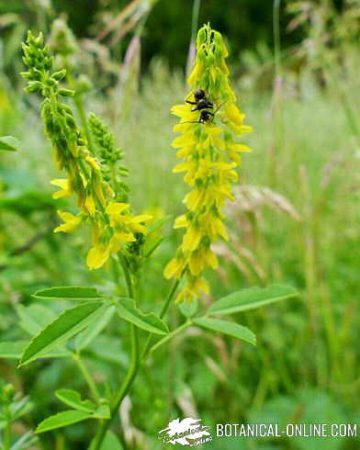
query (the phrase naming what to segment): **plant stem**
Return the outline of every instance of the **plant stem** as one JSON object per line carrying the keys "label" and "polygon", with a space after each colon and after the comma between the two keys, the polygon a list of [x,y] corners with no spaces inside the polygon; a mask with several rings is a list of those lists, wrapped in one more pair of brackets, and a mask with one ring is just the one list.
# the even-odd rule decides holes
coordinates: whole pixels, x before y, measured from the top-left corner
{"label": "plant stem", "polygon": [[192,13],[192,23],[191,42],[195,44],[197,30],[198,28],[199,14],[200,12],[201,0],[194,0],[193,4]]}
{"label": "plant stem", "polygon": [[75,91],[75,95],[73,99],[85,135],[90,153],[94,154],[94,151],[92,143],[92,139],[90,130],[87,119],[83,101],[82,94],[76,93],[76,82],[74,78],[71,73],[71,69],[68,64],[66,64],[67,76],[70,88]]}
{"label": "plant stem", "polygon": [[76,363],[86,382],[94,399],[98,403],[100,402],[101,398],[99,392],[95,383],[91,375],[85,365],[79,353],[73,353],[72,357]]}
{"label": "plant stem", "polygon": [[[165,315],[169,307],[178,287],[180,282],[180,279],[174,281],[174,283],[172,287],[160,312],[159,317],[162,319]],[[141,359],[144,360],[148,354],[150,349],[151,343],[153,336],[154,335],[150,333],[144,346]]]}
{"label": "plant stem", "polygon": [[75,92],[74,101],[75,105],[78,112],[81,123],[85,134],[88,146],[90,153],[94,154],[94,151],[92,143],[92,139],[87,119],[81,94],[76,94]]}
{"label": "plant stem", "polygon": [[11,448],[11,414],[9,404],[5,404],[4,407],[5,424],[3,438],[3,450],[10,450]]}
{"label": "plant stem", "polygon": [[[137,331],[135,326],[131,324],[131,363],[125,378],[123,382],[115,396],[114,402],[111,411],[111,419],[102,422],[94,439],[90,447],[90,450],[100,450],[105,435],[120,406],[122,401],[129,391],[136,377],[140,367],[139,346]],[[166,313],[177,290],[180,280],[176,280],[173,285],[160,312],[160,318],[163,318]],[[122,257],[121,262],[127,284],[129,297],[133,298],[134,290],[126,259]],[[141,361],[142,362],[149,352],[152,336],[152,334],[150,334],[143,350]],[[170,338],[177,334],[186,327],[182,326],[181,330],[177,329],[172,333]],[[185,324],[189,327],[189,323]]]}
{"label": "plant stem", "polygon": [[112,422],[120,406],[122,401],[129,391],[136,377],[138,371],[139,365],[139,357],[138,359],[139,349],[137,331],[135,326],[131,324],[131,338],[132,352],[131,363],[125,378],[123,382],[115,396],[113,407],[111,409],[111,419],[102,422],[95,438],[91,445],[90,450],[100,450],[103,441],[106,433]]}
{"label": "plant stem", "polygon": [[[111,420],[102,421],[97,433],[90,447],[90,450],[100,450],[103,441],[107,431],[111,424],[120,406],[122,401],[129,391],[136,377],[139,367],[139,345],[137,329],[133,324],[130,325],[131,339],[131,362],[124,380],[119,389],[116,393],[111,411]],[[127,261],[125,257],[121,256],[120,260],[124,273],[129,297],[134,299],[134,284],[130,274]]]}
{"label": "plant stem", "polygon": [[188,320],[180,326],[167,335],[162,339],[160,340],[150,348],[149,352],[152,353],[158,349],[158,348],[172,339],[183,331],[190,326],[191,326],[192,322]]}

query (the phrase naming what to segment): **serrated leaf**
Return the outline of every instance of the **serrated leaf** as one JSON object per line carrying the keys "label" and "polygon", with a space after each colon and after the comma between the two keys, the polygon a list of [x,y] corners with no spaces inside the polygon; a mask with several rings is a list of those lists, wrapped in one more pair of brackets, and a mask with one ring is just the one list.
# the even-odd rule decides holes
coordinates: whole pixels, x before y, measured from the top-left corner
{"label": "serrated leaf", "polygon": [[107,431],[103,442],[100,450],[123,450],[123,447],[114,433],[110,431]]}
{"label": "serrated leaf", "polygon": [[75,424],[88,419],[92,418],[92,414],[84,411],[74,410],[68,410],[59,413],[55,415],[49,417],[42,421],[38,426],[35,431],[37,434],[60,428]]}
{"label": "serrated leaf", "polygon": [[166,335],[169,331],[167,325],[159,318],[155,314],[151,313],[145,314],[135,306],[134,300],[127,298],[119,298],[116,307],[117,312],[120,317],[125,320],[144,330],[154,334],[162,335]]}
{"label": "serrated leaf", "polygon": [[235,338],[249,343],[256,346],[256,337],[254,333],[248,328],[240,325],[233,322],[215,319],[205,318],[197,318],[193,319],[193,323],[198,326],[211,331],[216,332],[222,333]]}
{"label": "serrated leaf", "polygon": [[62,313],[52,322],[40,331],[31,341],[25,349],[20,362],[20,367],[37,359],[41,353],[52,350],[55,347],[63,343],[83,330],[92,320],[92,315],[98,311],[101,306],[104,310],[108,307],[101,302],[90,302],[81,304],[66,310]]}
{"label": "serrated leaf", "polygon": [[224,297],[215,302],[209,309],[209,314],[220,314],[218,315],[232,314],[257,308],[273,303],[296,297],[298,294],[296,290],[292,287],[284,285],[273,285],[266,288],[253,288],[241,290]]}
{"label": "serrated leaf", "polygon": [[98,300],[102,298],[101,294],[94,287],[82,286],[64,286],[60,287],[55,287],[39,290],[32,295],[33,297],[44,300],[73,300],[77,301],[92,300]]}
{"label": "serrated leaf", "polygon": [[20,150],[20,144],[19,140],[12,136],[3,136],[1,137],[0,138],[0,150],[9,151],[16,151]]}
{"label": "serrated leaf", "polygon": [[113,305],[109,305],[105,311],[99,310],[93,317],[92,323],[90,323],[86,330],[77,336],[75,346],[78,351],[82,350],[88,346],[102,331],[109,323],[112,318],[115,311],[115,307]]}
{"label": "serrated leaf", "polygon": [[74,390],[68,389],[60,389],[55,392],[56,397],[65,404],[70,407],[81,411],[93,413],[96,409],[96,405],[90,400],[86,399],[87,400],[82,400],[80,393]]}

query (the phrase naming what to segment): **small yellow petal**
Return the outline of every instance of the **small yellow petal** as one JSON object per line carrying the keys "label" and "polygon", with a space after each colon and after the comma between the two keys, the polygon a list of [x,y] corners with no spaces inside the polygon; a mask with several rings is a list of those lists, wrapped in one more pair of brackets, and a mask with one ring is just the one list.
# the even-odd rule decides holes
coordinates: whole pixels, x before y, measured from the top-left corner
{"label": "small yellow petal", "polygon": [[55,228],[54,233],[61,232],[69,233],[75,230],[81,222],[82,221],[81,216],[76,216],[68,212],[60,211],[58,211],[58,216],[62,219],[64,223]]}
{"label": "small yellow petal", "polygon": [[173,258],[167,265],[164,271],[164,277],[167,279],[174,278],[179,278],[183,270],[184,265],[184,261],[177,258]]}
{"label": "small yellow petal", "polygon": [[107,261],[110,255],[110,247],[109,243],[105,244],[99,244],[91,248],[88,253],[86,261],[88,266],[90,270],[98,269],[102,267]]}
{"label": "small yellow petal", "polygon": [[96,158],[95,158],[91,156],[86,156],[85,160],[94,170],[99,171],[100,171],[100,165]]}
{"label": "small yellow petal", "polygon": [[106,211],[109,215],[115,215],[120,214],[129,208],[129,204],[125,203],[118,202],[114,202],[112,203],[111,203],[107,206]]}
{"label": "small yellow petal", "polygon": [[96,211],[96,208],[94,200],[92,196],[87,196],[85,200],[85,201],[84,205],[86,210],[90,215],[90,216],[94,216]]}
{"label": "small yellow petal", "polygon": [[187,226],[187,220],[185,215],[180,215],[182,216],[177,217],[174,224],[174,229],[182,228]]}

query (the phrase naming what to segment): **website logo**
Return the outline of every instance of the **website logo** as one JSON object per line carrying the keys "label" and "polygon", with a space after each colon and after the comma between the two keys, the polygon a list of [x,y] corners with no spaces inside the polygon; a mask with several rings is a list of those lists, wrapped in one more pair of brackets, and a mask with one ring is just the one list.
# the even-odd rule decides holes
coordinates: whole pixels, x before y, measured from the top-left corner
{"label": "website logo", "polygon": [[174,445],[179,444],[184,446],[193,447],[201,445],[211,441],[212,437],[209,431],[210,427],[202,425],[201,419],[185,418],[181,420],[178,418],[169,423],[167,427],[159,432],[158,437],[165,443]]}

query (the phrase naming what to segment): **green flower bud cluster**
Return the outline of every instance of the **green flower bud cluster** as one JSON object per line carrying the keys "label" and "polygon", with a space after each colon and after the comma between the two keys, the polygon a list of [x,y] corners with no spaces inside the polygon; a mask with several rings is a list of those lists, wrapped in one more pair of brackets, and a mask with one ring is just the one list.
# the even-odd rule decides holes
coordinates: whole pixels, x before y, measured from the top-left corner
{"label": "green flower bud cluster", "polygon": [[124,182],[122,178],[128,176],[128,169],[120,163],[123,159],[124,155],[122,149],[116,146],[114,136],[107,125],[97,116],[92,112],[89,117],[89,124],[97,154],[101,162],[101,167],[105,180],[109,182],[113,188],[115,195],[117,201],[127,201],[129,189],[128,185]]}
{"label": "green flower bud cluster", "polygon": [[66,76],[66,70],[53,71],[54,58],[50,55],[49,47],[45,45],[42,33],[35,37],[29,30],[26,42],[23,45],[24,56],[23,60],[28,70],[21,75],[29,82],[25,91],[39,93],[43,98],[41,109],[41,114],[45,127],[46,133],[52,143],[59,168],[67,171],[67,179],[60,182],[56,179],[54,185],[61,186],[64,191],[62,197],[72,193],[76,195],[78,205],[86,216],[94,217],[97,212],[101,215],[106,203],[106,199],[112,196],[112,190],[102,177],[100,165],[90,153],[86,140],[77,124],[71,107],[60,99],[60,96],[68,96],[74,92],[67,89],[62,89],[58,83]]}
{"label": "green flower bud cluster", "polygon": [[[84,221],[90,225],[92,234],[92,246],[88,252],[86,260],[89,269],[97,269],[103,266],[111,256],[120,252],[127,255],[129,246],[141,238],[147,231],[145,223],[152,219],[146,214],[134,216],[127,201],[128,189],[121,178],[128,170],[119,164],[123,156],[121,150],[115,146],[114,138],[107,127],[97,117],[91,117],[89,133],[85,113],[84,116],[86,139],[78,126],[70,106],[62,101],[60,96],[67,96],[75,92],[60,88],[59,81],[65,77],[66,70],[54,71],[54,60],[49,51],[49,47],[45,46],[42,34],[35,37],[29,31],[24,48],[24,62],[28,70],[22,75],[28,82],[26,91],[40,94],[43,98],[41,105],[41,115],[45,125],[46,134],[52,142],[59,168],[66,172],[66,178],[52,180],[52,184],[61,189],[52,196],[57,199],[75,195],[80,212],[75,215],[68,211],[57,211],[63,222],[53,231],[58,232],[73,233]],[[95,141],[95,149],[90,143],[92,136]],[[78,91],[74,101],[79,100]],[[133,255],[131,246],[129,254]],[[94,153],[98,153],[98,159]]]}

